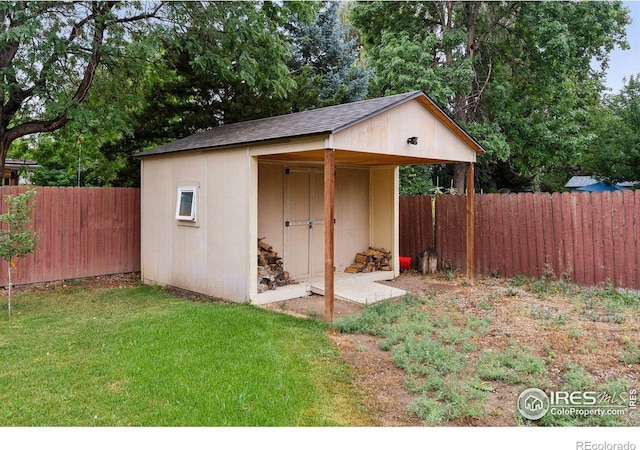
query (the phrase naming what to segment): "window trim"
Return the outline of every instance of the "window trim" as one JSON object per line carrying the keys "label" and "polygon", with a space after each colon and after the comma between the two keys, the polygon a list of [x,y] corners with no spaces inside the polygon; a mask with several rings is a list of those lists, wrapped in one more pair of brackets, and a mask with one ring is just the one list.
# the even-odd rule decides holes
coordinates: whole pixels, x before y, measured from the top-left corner
{"label": "window trim", "polygon": [[[181,221],[196,222],[197,186],[179,186],[177,189],[177,195],[176,208],[175,219]],[[181,215],[181,209],[182,197],[184,193],[192,193],[192,199],[190,213],[189,215]]]}

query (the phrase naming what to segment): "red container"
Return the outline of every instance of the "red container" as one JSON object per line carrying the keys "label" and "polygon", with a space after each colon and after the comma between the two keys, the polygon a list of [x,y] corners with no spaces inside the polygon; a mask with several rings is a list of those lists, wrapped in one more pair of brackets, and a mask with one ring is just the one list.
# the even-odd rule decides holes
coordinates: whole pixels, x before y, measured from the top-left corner
{"label": "red container", "polygon": [[410,270],[411,266],[411,257],[404,257],[400,256],[399,258],[400,262],[400,269],[403,270]]}

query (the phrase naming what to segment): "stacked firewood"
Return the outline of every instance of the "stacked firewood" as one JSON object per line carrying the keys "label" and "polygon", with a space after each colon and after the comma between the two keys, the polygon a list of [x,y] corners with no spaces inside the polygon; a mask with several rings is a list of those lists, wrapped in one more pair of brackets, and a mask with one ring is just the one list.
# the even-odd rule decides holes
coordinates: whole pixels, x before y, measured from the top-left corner
{"label": "stacked firewood", "polygon": [[273,251],[272,246],[263,242],[262,239],[258,239],[258,250],[257,254],[258,264],[258,294],[269,290],[273,290],[277,287],[286,285],[289,281],[289,273],[285,271],[282,258],[278,256],[277,252]]}
{"label": "stacked firewood", "polygon": [[390,266],[391,252],[385,250],[380,248],[374,248],[370,247],[366,251],[357,253],[354,260],[354,263],[349,266],[345,269],[345,272],[350,273],[355,273],[364,272],[366,273],[380,270],[385,271],[390,271],[392,270]]}

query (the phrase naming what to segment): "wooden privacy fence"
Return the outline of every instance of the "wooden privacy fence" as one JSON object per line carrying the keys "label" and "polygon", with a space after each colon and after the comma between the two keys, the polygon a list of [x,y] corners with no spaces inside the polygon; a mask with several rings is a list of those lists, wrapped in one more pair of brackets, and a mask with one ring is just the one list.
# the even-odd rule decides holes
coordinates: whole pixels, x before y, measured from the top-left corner
{"label": "wooden privacy fence", "polygon": [[419,252],[429,247],[434,247],[434,234],[432,201],[430,196],[401,196],[399,199],[399,240],[400,256],[407,256],[415,258]]}
{"label": "wooden privacy fence", "polygon": [[[140,271],[140,190],[132,188],[74,188],[34,187],[37,192],[36,209],[33,215],[33,226],[41,236],[35,253],[17,261],[17,269],[13,274],[13,284],[25,284]],[[6,212],[4,195],[24,192],[27,187],[0,187],[2,213]],[[0,285],[7,286],[7,264],[2,260],[0,274]]]}
{"label": "wooden privacy fence", "polygon": [[[640,246],[638,239],[640,232],[640,191],[585,193],[488,194],[476,195],[475,208],[475,270],[480,274],[511,277],[517,274],[539,277],[543,275],[565,276],[576,282],[587,285],[610,284],[620,287],[640,289]],[[436,198],[435,247],[439,255],[439,265],[448,262],[461,269],[466,265],[466,196],[442,195]],[[402,247],[402,243],[417,240],[403,235],[414,231],[401,225],[412,221],[425,221],[418,208],[407,212],[409,201],[400,203],[401,228],[400,232],[401,252],[415,252],[416,248]],[[431,205],[431,198],[426,196],[412,201]]]}

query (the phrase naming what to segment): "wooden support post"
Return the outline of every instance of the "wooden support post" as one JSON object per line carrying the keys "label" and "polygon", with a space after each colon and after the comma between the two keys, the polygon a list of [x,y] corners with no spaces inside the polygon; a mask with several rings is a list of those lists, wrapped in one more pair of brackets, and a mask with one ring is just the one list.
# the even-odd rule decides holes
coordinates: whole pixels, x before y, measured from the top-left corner
{"label": "wooden support post", "polygon": [[324,251],[325,255],[324,275],[325,305],[325,317],[332,324],[334,309],[334,213],[335,209],[334,205],[335,189],[335,151],[332,149],[326,149],[324,155],[324,211],[325,233],[325,247]]}
{"label": "wooden support post", "polygon": [[475,200],[474,171],[474,163],[470,163],[467,165],[466,176],[466,190],[467,197],[466,220],[467,227],[466,240],[467,256],[466,267],[468,282],[473,285],[475,276]]}

